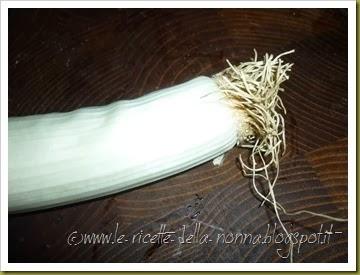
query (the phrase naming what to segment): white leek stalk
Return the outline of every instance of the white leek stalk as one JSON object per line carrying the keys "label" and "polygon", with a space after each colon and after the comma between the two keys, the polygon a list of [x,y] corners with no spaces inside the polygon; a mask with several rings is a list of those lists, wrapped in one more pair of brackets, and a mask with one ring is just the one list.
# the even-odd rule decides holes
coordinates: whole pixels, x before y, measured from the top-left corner
{"label": "white leek stalk", "polygon": [[[266,154],[270,152],[278,154],[284,132],[282,117],[278,116],[274,120],[271,112],[282,103],[277,95],[280,83],[287,79],[286,72],[290,70],[291,64],[283,64],[280,58],[266,55],[263,61],[254,60],[228,69],[212,78],[202,76],[177,86],[161,90],[133,100],[116,102],[106,106],[85,108],[66,113],[57,113],[9,118],[9,212],[22,212],[52,207],[86,200],[126,190],[176,174],[222,155],[238,144],[252,146],[254,155],[258,152]],[[272,155],[271,162],[278,164],[277,156]],[[257,137],[255,148],[254,142]]]}
{"label": "white leek stalk", "polygon": [[233,148],[237,141],[237,126],[233,112],[220,98],[222,94],[212,79],[207,77],[199,77],[186,83],[152,93],[134,100],[116,102],[107,106],[85,108],[67,113],[56,113],[15,118],[9,118],[9,208],[11,212],[45,208],[89,199],[125,190],[173,175],[210,160]]}

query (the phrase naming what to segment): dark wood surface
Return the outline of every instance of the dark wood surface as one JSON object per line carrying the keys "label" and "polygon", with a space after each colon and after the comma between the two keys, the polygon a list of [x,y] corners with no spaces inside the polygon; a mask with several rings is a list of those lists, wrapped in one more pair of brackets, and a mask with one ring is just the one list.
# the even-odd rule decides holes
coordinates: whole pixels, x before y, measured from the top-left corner
{"label": "dark wood surface", "polygon": [[[201,75],[211,75],[226,67],[226,57],[234,63],[249,60],[255,47],[261,56],[266,52],[277,54],[294,48],[297,52],[285,59],[296,64],[286,85],[283,100],[288,112],[286,119],[288,151],[281,161],[280,177],[276,190],[278,200],[290,211],[305,209],[341,217],[347,217],[347,10],[315,9],[248,10],[244,9],[144,10],[119,9],[87,10],[28,10],[9,10],[9,116],[15,116],[73,110],[80,107],[106,104],[117,100],[134,98],[156,89],[171,86]],[[129,236],[142,230],[146,233],[158,233],[161,224],[167,224],[167,230],[175,230],[178,237],[183,224],[189,233],[200,222],[200,234],[237,233],[266,234],[267,224],[274,225],[276,218],[270,209],[259,207],[259,202],[254,196],[249,179],[243,177],[235,162],[239,149],[233,149],[227,156],[223,166],[215,168],[210,162],[186,172],[146,186],[100,199],[45,211],[9,216],[9,262],[287,262],[277,256],[276,249],[286,249],[286,245],[276,244],[249,245],[245,244],[195,243],[181,245],[177,242],[170,244],[67,245],[67,238],[71,232],[88,233],[112,233],[119,223],[118,233]],[[344,232],[333,236],[328,244],[304,244],[295,255],[295,262],[347,262],[347,224],[304,215],[285,218],[287,226],[294,232],[309,234],[318,232],[322,223],[325,232],[333,223],[333,231]]]}

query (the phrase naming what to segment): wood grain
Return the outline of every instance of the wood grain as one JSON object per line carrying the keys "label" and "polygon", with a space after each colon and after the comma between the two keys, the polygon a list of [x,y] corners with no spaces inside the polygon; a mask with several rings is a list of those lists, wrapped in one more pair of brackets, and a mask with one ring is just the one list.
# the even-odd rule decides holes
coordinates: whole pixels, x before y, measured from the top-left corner
{"label": "wood grain", "polygon": [[[117,100],[134,98],[159,88],[168,87],[201,75],[211,75],[226,67],[226,57],[234,63],[248,60],[253,54],[253,47],[261,54],[268,52],[276,54],[293,48],[297,51],[286,60],[296,63],[290,79],[284,86],[283,100],[288,112],[286,118],[288,151],[281,161],[280,179],[276,188],[278,200],[290,211],[305,209],[341,217],[347,217],[347,11],[336,9],[161,9],[106,9],[100,10],[72,9],[18,9],[9,11],[9,116],[15,116],[74,110],[81,107],[106,104]],[[183,225],[189,233],[200,223],[200,233],[215,236],[220,233],[266,233],[268,224],[273,226],[277,219],[268,207],[260,207],[248,178],[243,177],[235,162],[240,150],[234,149],[227,154],[223,167],[213,167],[211,163],[206,163],[189,171],[143,187],[100,199],[45,211],[9,216],[9,262],[287,262],[276,254],[277,249],[287,249],[283,244],[184,244],[121,244],[68,246],[67,238],[71,232],[96,233],[114,232],[117,223],[119,232],[130,236],[142,230],[146,233],[157,233],[162,223],[179,235]],[[347,262],[347,223],[340,223],[305,215],[285,218],[292,231],[308,235],[318,231],[321,225],[327,230],[333,225],[334,230],[344,232],[334,235],[329,244],[304,244],[295,256],[296,262]]]}

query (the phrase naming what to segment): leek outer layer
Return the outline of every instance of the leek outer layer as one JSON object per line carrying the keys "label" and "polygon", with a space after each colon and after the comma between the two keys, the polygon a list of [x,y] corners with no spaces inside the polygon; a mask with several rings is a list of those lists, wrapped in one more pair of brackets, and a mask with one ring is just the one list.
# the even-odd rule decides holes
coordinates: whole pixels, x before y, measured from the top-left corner
{"label": "leek outer layer", "polygon": [[201,76],[182,84],[154,92],[133,100],[123,100],[105,106],[89,107],[65,113],[55,113],[9,118],[9,212],[23,212],[48,208],[87,200],[123,191],[162,179],[186,170],[218,157],[233,148],[238,141],[239,122],[231,107],[224,101],[222,93],[212,78]]}

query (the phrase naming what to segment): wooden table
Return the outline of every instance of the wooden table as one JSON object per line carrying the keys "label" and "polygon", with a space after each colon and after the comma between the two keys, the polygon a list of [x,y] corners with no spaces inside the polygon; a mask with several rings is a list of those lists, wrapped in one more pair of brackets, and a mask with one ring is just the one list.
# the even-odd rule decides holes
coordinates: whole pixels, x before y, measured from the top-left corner
{"label": "wooden table", "polygon": [[[165,9],[41,10],[20,10],[9,11],[9,116],[15,116],[73,110],[80,107],[107,104],[117,100],[134,98],[157,89],[174,85],[200,75],[211,75],[223,69],[226,57],[234,63],[249,60],[255,47],[261,56],[267,52],[277,54],[286,50],[296,49],[296,53],[285,59],[296,64],[282,96],[288,111],[286,118],[288,151],[281,161],[280,177],[276,190],[278,200],[290,211],[305,209],[341,217],[347,217],[347,10],[285,9],[278,10],[252,9]],[[71,233],[111,233],[118,226],[118,234],[129,236],[141,232],[154,234],[160,231],[161,224],[167,224],[166,229],[180,236],[183,225],[187,235],[194,231],[196,224],[200,224],[199,234],[214,237],[222,233],[266,234],[269,224],[271,233],[277,220],[272,210],[266,207],[261,207],[251,188],[250,178],[244,178],[235,161],[240,149],[233,149],[227,156],[223,166],[215,168],[210,162],[176,176],[133,190],[91,201],[44,211],[18,215],[9,215],[9,262],[288,262],[277,255],[276,249],[286,252],[287,246],[283,244],[205,243],[136,244],[68,245],[67,241]],[[305,236],[319,232],[322,223],[322,231],[331,230],[343,233],[332,234],[328,244],[308,243],[295,247],[295,262],[347,262],[347,224],[306,215],[284,217],[289,229]]]}

